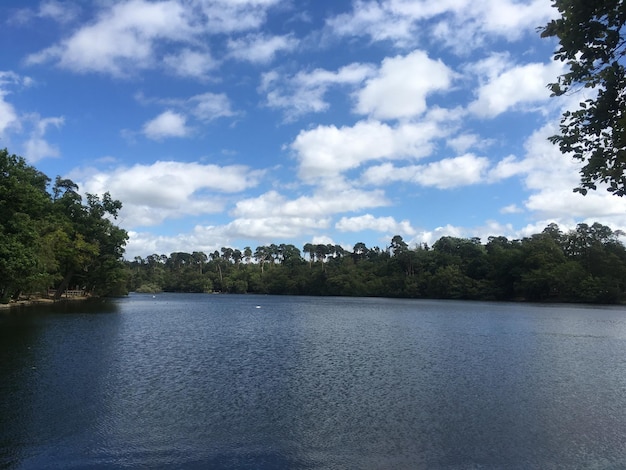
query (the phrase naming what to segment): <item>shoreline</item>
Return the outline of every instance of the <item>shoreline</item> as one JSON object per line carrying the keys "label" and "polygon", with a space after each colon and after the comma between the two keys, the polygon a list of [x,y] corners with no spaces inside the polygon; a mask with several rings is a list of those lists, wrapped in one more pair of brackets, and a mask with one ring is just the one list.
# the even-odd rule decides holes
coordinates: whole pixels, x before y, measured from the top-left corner
{"label": "shoreline", "polygon": [[60,302],[75,301],[83,301],[89,299],[93,297],[87,296],[74,296],[70,297],[62,297],[57,300],[47,297],[34,297],[27,299],[22,299],[15,301],[11,301],[7,303],[0,303],[0,311],[4,311],[9,310],[16,308],[35,306],[42,305],[52,305]]}

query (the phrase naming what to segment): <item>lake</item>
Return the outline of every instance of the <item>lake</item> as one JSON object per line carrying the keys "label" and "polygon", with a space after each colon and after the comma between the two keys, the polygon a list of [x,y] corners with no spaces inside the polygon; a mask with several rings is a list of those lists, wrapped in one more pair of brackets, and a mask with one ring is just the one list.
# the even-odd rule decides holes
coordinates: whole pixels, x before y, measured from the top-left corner
{"label": "lake", "polygon": [[229,469],[626,469],[626,308],[363,298],[328,298],[193,294],[131,294],[129,298],[0,312],[0,469],[158,468]]}

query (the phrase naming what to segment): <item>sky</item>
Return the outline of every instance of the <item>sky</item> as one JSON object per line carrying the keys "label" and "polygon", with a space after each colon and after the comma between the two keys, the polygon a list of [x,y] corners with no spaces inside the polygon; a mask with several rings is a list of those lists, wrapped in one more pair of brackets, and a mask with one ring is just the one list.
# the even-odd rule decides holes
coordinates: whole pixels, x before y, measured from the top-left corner
{"label": "sky", "polygon": [[561,113],[584,99],[582,93],[551,99],[547,85],[566,69],[551,58],[557,42],[540,38],[537,29],[556,16],[549,0],[122,0],[60,1],[3,0],[0,10],[0,147],[19,155],[48,176],[70,178],[79,185],[81,193],[109,194],[124,204],[116,223],[130,233],[125,257],[238,248],[275,244],[333,243],[350,250],[356,242],[385,249],[396,234],[411,246],[432,244],[442,236],[522,238],[541,231],[552,222],[568,232],[579,223],[601,222],[615,230],[626,230],[626,199],[611,195],[602,188],[585,196],[571,191],[578,185],[580,165],[546,139],[557,132]]}

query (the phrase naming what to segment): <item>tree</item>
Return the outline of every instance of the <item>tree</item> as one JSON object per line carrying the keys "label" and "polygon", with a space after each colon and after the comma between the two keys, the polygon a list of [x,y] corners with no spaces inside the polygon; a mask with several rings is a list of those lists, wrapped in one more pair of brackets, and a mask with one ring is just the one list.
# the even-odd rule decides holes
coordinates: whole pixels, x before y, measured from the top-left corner
{"label": "tree", "polygon": [[568,70],[549,86],[554,97],[584,89],[593,90],[595,97],[581,101],[578,110],[564,112],[560,124],[560,133],[551,137],[550,141],[558,145],[562,152],[572,154],[575,159],[585,162],[581,172],[580,186],[573,190],[585,195],[589,189],[595,190],[598,182],[608,184],[608,191],[620,196],[626,195],[626,82],[624,56],[626,52],[626,42],[622,36],[626,20],[626,2],[622,0],[554,0],[553,4],[562,16],[551,21],[541,29],[541,37],[557,37],[560,44],[554,55],[555,60],[566,62]]}
{"label": "tree", "polygon": [[121,261],[127,237],[126,232],[114,225],[111,219],[116,217],[121,205],[106,192],[101,199],[97,195],[87,194],[87,204],[83,204],[77,185],[70,180],[57,177],[51,193],[47,189],[50,179],[45,175],[27,164],[23,158],[11,154],[5,149],[0,151],[0,299],[19,296],[21,292],[32,293],[46,291],[56,285],[56,298],[71,284],[99,295],[121,294],[125,292],[127,269]]}
{"label": "tree", "polygon": [[315,255],[315,245],[314,245],[310,243],[306,243],[303,247],[303,251],[309,255],[309,266],[312,267],[312,265]]}
{"label": "tree", "polygon": [[[50,208],[50,197],[46,190],[47,185],[50,181],[48,177],[26,163],[22,157],[11,154],[5,149],[0,151],[0,299],[6,301],[11,297],[17,297],[21,291],[45,286],[51,280],[46,275],[48,270],[56,267],[53,256],[45,256],[47,266],[42,263],[41,249],[49,247],[49,239],[45,242],[42,231],[49,226],[45,220]],[[36,286],[38,277],[43,286]]]}

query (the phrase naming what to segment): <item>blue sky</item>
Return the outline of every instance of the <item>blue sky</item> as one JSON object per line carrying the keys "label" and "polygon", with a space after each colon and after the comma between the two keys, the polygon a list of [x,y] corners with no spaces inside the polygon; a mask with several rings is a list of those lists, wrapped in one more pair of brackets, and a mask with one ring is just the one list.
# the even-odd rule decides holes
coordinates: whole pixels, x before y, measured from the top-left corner
{"label": "blue sky", "polygon": [[536,29],[555,15],[548,0],[302,0],[148,0],[42,1],[4,0],[0,9],[0,144],[54,178],[57,174],[74,180],[83,192],[101,194],[108,191],[124,205],[117,222],[130,233],[126,258],[179,251],[213,251],[227,245],[239,249],[273,243],[334,243],[349,249],[357,242],[384,248],[397,233],[409,244],[432,243],[444,235],[467,237],[497,235],[518,238],[538,232],[553,221],[567,231],[580,222],[600,222],[616,229],[626,230],[626,201],[600,190],[585,197],[571,191],[578,183],[578,165],[545,140],[557,130],[561,112],[585,98],[580,94],[552,100],[546,87],[564,69],[551,58],[556,42],[540,39]]}

